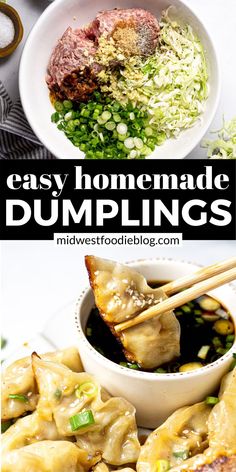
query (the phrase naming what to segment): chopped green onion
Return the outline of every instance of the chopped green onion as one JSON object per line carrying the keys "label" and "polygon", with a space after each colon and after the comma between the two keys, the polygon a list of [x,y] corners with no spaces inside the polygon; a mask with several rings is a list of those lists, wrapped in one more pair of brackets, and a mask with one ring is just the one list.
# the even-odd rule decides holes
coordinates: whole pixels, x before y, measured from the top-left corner
{"label": "chopped green onion", "polygon": [[64,107],[62,103],[58,101],[56,101],[54,105],[54,107],[56,110],[56,111],[60,113],[64,111]]}
{"label": "chopped green onion", "polygon": [[221,355],[223,355],[228,351],[224,348],[219,347],[219,348],[216,349],[216,352]]}
{"label": "chopped green onion", "polygon": [[128,368],[135,370],[139,370],[139,368],[138,364],[132,363],[128,363]]}
{"label": "chopped green onion", "polygon": [[133,149],[133,151],[132,149],[130,153],[129,154],[129,158],[131,159],[135,159],[137,155],[137,151]]}
{"label": "chopped green onion", "polygon": [[217,348],[218,347],[222,346],[222,343],[219,337],[214,337],[212,341],[214,346]]}
{"label": "chopped green onion", "polygon": [[194,311],[194,315],[201,315],[202,314],[202,310],[196,309]]}
{"label": "chopped green onion", "polygon": [[87,397],[91,397],[95,395],[97,393],[98,389],[96,385],[94,383],[90,382],[86,382],[82,384],[75,390],[75,393],[77,398],[81,398],[81,396],[86,395]]}
{"label": "chopped green onion", "polygon": [[180,316],[184,314],[183,313],[181,310],[177,310],[175,313],[176,316]]}
{"label": "chopped green onion", "polygon": [[89,336],[93,335],[92,334],[92,328],[91,327],[87,327],[86,331],[86,335]]}
{"label": "chopped green onion", "polygon": [[231,349],[231,348],[233,345],[233,343],[226,343],[225,347],[227,350]]}
{"label": "chopped green onion", "polygon": [[68,100],[64,100],[63,103],[64,108],[67,110],[69,110],[73,108],[73,104],[72,101]]}
{"label": "chopped green onion", "polygon": [[58,400],[60,400],[62,396],[62,391],[58,388],[57,388],[54,393],[54,397]]}
{"label": "chopped green onion", "polygon": [[5,338],[1,337],[1,349],[4,349],[7,343],[7,340]]}
{"label": "chopped green onion", "polygon": [[206,359],[208,352],[210,348],[210,346],[209,345],[205,345],[201,347],[197,355],[198,357],[202,359]]}
{"label": "chopped green onion", "polygon": [[209,397],[206,397],[205,403],[209,405],[215,405],[219,402],[219,398],[217,397],[211,396],[207,396]]}
{"label": "chopped green onion", "polygon": [[26,395],[20,394],[9,394],[9,399],[13,399],[21,402],[25,402],[25,403],[29,401],[29,399]]}
{"label": "chopped green onion", "polygon": [[68,111],[64,116],[64,120],[67,121],[71,120],[73,117],[73,111]]}
{"label": "chopped green onion", "polygon": [[233,353],[233,359],[230,366],[230,371],[234,369],[236,366],[236,353]]}
{"label": "chopped green onion", "polygon": [[134,140],[132,137],[128,137],[130,138],[126,138],[124,142],[124,146],[128,149],[133,149],[135,147]]}
{"label": "chopped green onion", "polygon": [[182,305],[184,306],[181,306],[182,311],[185,313],[190,313],[191,312],[191,308],[187,305]]}
{"label": "chopped green onion", "polygon": [[157,368],[154,372],[155,373],[159,373],[159,374],[163,373],[167,373],[167,370],[163,368],[159,367],[161,368]]}
{"label": "chopped green onion", "polygon": [[101,115],[101,118],[106,122],[111,118],[112,114],[108,111],[104,111]]}
{"label": "chopped green onion", "polygon": [[143,140],[141,138],[135,137],[134,140],[134,144],[137,149],[142,149],[144,145]]}
{"label": "chopped green onion", "polygon": [[126,135],[128,129],[126,124],[124,123],[120,123],[116,126],[118,127],[116,128],[119,135]]}
{"label": "chopped green onion", "polygon": [[155,472],[167,472],[170,468],[170,464],[168,460],[162,459],[158,459],[156,463],[156,467]]}
{"label": "chopped green onion", "polygon": [[235,338],[234,334],[230,334],[226,336],[226,343],[231,342],[233,342]]}
{"label": "chopped green onion", "polygon": [[119,114],[113,114],[113,120],[117,123],[121,122],[121,118]]}
{"label": "chopped green onion", "polygon": [[187,304],[190,308],[194,308],[194,303],[192,302],[188,302]]}
{"label": "chopped green onion", "polygon": [[51,116],[51,120],[53,123],[57,123],[60,119],[60,114],[57,112],[53,113]]}
{"label": "chopped green onion", "polygon": [[1,433],[5,433],[10,426],[12,425],[12,421],[10,420],[6,420],[8,421],[2,421],[1,424]]}
{"label": "chopped green onion", "polygon": [[126,362],[120,362],[119,365],[123,367],[129,368],[130,369],[139,370],[139,368],[138,364]]}
{"label": "chopped green onion", "polygon": [[173,456],[177,458],[180,458],[184,460],[188,459],[189,455],[189,451],[187,450],[183,450],[185,451],[179,451],[173,452]]}
{"label": "chopped green onion", "polygon": [[204,324],[204,320],[202,318],[198,317],[196,317],[195,320],[198,324]]}
{"label": "chopped green onion", "polygon": [[146,136],[152,136],[153,135],[153,131],[151,127],[146,127],[144,131],[145,131]]}
{"label": "chopped green onion", "polygon": [[72,431],[75,431],[79,429],[84,428],[93,424],[95,424],[95,422],[93,414],[91,410],[88,410],[78,413],[71,417],[69,419]]}
{"label": "chopped green onion", "polygon": [[105,124],[105,128],[110,131],[113,131],[116,127],[116,126],[115,122],[111,121],[110,121]]}
{"label": "chopped green onion", "polygon": [[105,121],[101,116],[98,116],[97,121],[98,124],[100,125],[104,125],[106,123],[106,119]]}

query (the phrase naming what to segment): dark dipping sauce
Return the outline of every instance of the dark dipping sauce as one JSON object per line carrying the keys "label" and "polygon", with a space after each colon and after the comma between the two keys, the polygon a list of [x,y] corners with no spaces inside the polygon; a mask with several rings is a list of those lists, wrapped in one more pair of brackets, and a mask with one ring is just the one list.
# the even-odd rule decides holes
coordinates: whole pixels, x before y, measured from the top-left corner
{"label": "dark dipping sauce", "polygon": [[[181,371],[193,370],[195,366],[186,366],[190,363],[196,363],[195,368],[206,365],[215,361],[227,352],[232,347],[235,336],[234,324],[231,317],[230,313],[221,305],[219,301],[207,295],[205,295],[184,305],[175,310],[175,314],[180,324],[181,335],[180,340],[180,348],[181,354],[178,358],[155,369],[148,371],[155,373],[175,373]],[[138,364],[128,362],[124,355],[122,348],[122,344],[115,337],[102,319],[96,307],[91,310],[87,323],[85,334],[90,344],[101,354],[108,359],[122,366],[136,370],[145,371]],[[162,286],[165,282],[149,282],[149,286],[156,288]]]}

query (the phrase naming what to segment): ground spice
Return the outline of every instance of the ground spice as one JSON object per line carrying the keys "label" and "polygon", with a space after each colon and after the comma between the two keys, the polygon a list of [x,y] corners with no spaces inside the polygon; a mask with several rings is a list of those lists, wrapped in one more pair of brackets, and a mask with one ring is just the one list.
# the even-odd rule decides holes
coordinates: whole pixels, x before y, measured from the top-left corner
{"label": "ground spice", "polygon": [[137,31],[136,31],[134,26],[125,24],[126,25],[119,24],[119,25],[116,29],[113,34],[113,38],[118,47],[127,55],[139,55],[140,51],[138,47],[138,36]]}

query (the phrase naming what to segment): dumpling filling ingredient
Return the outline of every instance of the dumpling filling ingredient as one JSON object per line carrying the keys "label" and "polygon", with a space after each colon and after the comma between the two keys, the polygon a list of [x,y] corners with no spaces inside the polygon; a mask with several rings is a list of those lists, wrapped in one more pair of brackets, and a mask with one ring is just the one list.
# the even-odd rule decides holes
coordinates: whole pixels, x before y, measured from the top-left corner
{"label": "dumpling filling ingredient", "polygon": [[217,134],[217,138],[214,140],[205,140],[203,143],[203,147],[207,148],[208,152],[207,153],[207,157],[214,159],[236,159],[236,117],[230,121],[226,122],[224,120],[223,128],[220,130],[214,133]]}
{"label": "dumpling filling ingredient", "polygon": [[[86,28],[74,30],[68,28],[54,50],[48,67],[47,82],[54,98],[61,101],[55,103],[56,112],[52,116],[52,122],[57,123],[58,129],[63,131],[69,140],[91,159],[144,159],[168,139],[178,137],[181,131],[194,126],[204,110],[204,103],[208,96],[208,74],[203,47],[191,27],[187,24],[183,25],[176,20],[172,20],[168,10],[164,12],[159,23],[151,13],[141,9],[115,9],[99,13],[93,22]],[[122,134],[117,128],[118,121],[126,126],[126,132]],[[64,102],[71,99],[69,114]],[[104,113],[110,113],[110,119],[103,118]],[[117,106],[119,121],[115,120]]]}

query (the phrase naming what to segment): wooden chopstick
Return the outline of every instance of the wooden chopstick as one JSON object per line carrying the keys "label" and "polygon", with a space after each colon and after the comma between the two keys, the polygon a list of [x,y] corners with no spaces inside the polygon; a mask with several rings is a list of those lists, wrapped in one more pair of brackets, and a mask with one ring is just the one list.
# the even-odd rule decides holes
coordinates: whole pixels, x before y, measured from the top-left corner
{"label": "wooden chopstick", "polygon": [[192,274],[189,274],[183,277],[177,279],[166,284],[161,287],[167,295],[171,295],[183,289],[185,289],[197,283],[210,278],[211,277],[226,271],[232,268],[236,267],[236,256],[226,260],[209,266],[203,268]]}
{"label": "wooden chopstick", "polygon": [[157,304],[152,306],[134,318],[130,320],[117,324],[114,328],[117,333],[131,327],[135,326],[143,322],[151,319],[166,312],[173,310],[182,305],[198,297],[203,295],[207,292],[236,279],[236,268],[233,268],[223,273],[214,276],[209,279],[203,281],[196,284],[190,288],[171,297]]}

